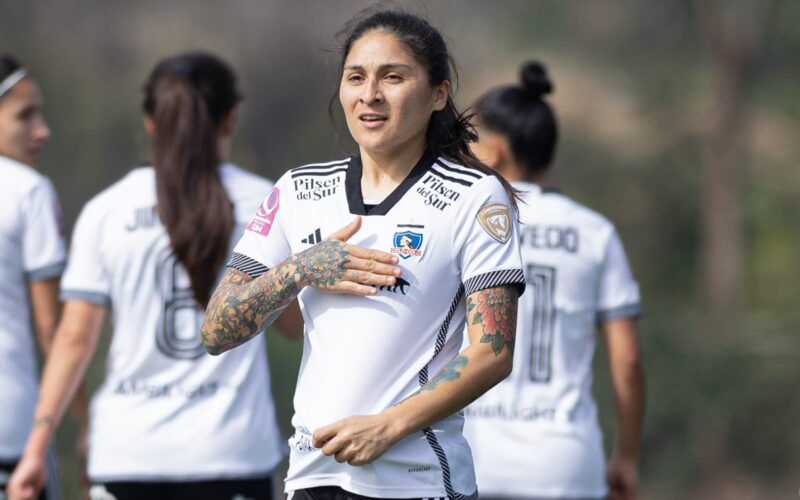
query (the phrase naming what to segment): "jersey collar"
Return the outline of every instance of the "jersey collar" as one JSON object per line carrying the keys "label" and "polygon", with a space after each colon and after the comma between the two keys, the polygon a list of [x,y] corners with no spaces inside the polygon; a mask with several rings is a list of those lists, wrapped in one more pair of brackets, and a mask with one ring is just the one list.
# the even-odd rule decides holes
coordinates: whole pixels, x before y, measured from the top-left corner
{"label": "jersey collar", "polygon": [[386,215],[389,211],[422,176],[426,171],[430,169],[437,156],[432,150],[426,149],[422,156],[405,179],[379,204],[368,211],[365,209],[361,187],[362,165],[360,157],[354,155],[349,164],[346,174],[345,186],[350,213],[354,215]]}

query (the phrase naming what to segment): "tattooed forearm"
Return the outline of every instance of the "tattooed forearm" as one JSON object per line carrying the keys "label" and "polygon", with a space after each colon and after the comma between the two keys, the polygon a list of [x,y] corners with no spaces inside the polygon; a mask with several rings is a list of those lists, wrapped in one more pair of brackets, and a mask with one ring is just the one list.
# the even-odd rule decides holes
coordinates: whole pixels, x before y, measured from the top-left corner
{"label": "tattooed forearm", "polygon": [[468,357],[461,355],[459,355],[447,364],[442,370],[420,389],[420,392],[424,392],[431,391],[437,388],[441,383],[453,381],[459,378],[463,369],[468,363]]}
{"label": "tattooed forearm", "polygon": [[467,300],[467,317],[468,325],[478,325],[482,330],[481,343],[490,343],[493,351],[496,356],[500,355],[506,347],[513,352],[516,328],[517,296],[516,292],[510,287],[503,286],[478,291],[470,294]]}
{"label": "tattooed forearm", "polygon": [[244,273],[235,269],[228,270],[209,301],[201,331],[201,338],[208,352],[215,355],[242,344],[254,337],[279,316],[280,312],[291,303],[305,286],[324,288],[334,285],[345,274],[348,255],[340,241],[326,240],[288,259],[255,279]]}

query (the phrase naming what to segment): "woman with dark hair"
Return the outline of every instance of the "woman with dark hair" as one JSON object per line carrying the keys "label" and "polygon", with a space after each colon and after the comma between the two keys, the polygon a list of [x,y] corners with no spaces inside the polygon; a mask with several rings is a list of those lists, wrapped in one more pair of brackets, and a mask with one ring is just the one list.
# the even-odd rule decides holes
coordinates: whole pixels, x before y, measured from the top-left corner
{"label": "woman with dark hair", "polygon": [[[539,186],[553,159],[557,136],[556,118],[544,96],[553,90],[544,66],[533,61],[523,66],[521,85],[497,87],[478,99],[474,107],[477,141],[471,146],[477,157],[503,175],[523,194],[520,209],[522,256],[526,266],[527,292],[521,300],[517,326],[519,334],[513,372],[506,380],[467,408],[466,434],[474,451],[478,483],[483,498],[599,498],[630,499],[636,497],[638,452],[644,408],[644,379],[636,322],[640,313],[639,292],[615,229],[607,219],[559,193],[544,190]],[[600,328],[608,351],[617,414],[617,439],[605,475],[602,439],[591,389],[596,326]]]}
{"label": "woman with dark hair", "polygon": [[[0,393],[0,498],[4,498],[9,476],[22,455],[25,441],[31,430],[38,389],[36,343],[43,354],[48,355],[60,312],[58,296],[58,281],[64,267],[66,254],[61,227],[58,199],[49,179],[34,170],[42,147],[51,134],[42,114],[43,100],[38,85],[25,69],[10,55],[0,55],[0,192],[0,384],[4,388]],[[58,498],[58,479],[53,460],[49,460],[50,482],[40,498]],[[75,407],[82,435],[86,425],[85,401],[82,412],[80,404]]]}
{"label": "woman with dark hair", "polygon": [[[463,420],[459,410],[511,372],[517,298],[524,284],[512,197],[503,181],[476,160],[469,151],[470,128],[456,111],[451,95],[450,56],[441,34],[423,19],[405,12],[379,11],[355,21],[349,29],[342,53],[339,98],[350,133],[358,146],[358,155],[342,160],[308,165],[290,170],[276,184],[235,249],[230,267],[211,299],[201,332],[207,349],[214,355],[253,339],[294,297],[299,297],[306,324],[303,355],[294,401],[294,428],[286,490],[290,498],[473,498],[477,496],[470,450],[461,432]],[[470,346],[460,352],[465,320],[469,325]]]}
{"label": "woman with dark hair", "polygon": [[144,125],[150,137],[152,167],[138,168],[88,202],[76,223],[67,270],[61,285],[65,309],[45,371],[34,428],[19,466],[11,480],[11,499],[33,497],[43,481],[43,456],[72,393],[95,350],[107,310],[112,307],[114,335],[110,349],[105,380],[92,402],[88,468],[91,499],[271,498],[270,473],[282,457],[271,395],[263,341],[221,358],[206,357],[198,332],[204,308],[234,239],[272,184],[225,161],[237,103],[241,100],[234,73],[223,61],[208,53],[192,52],[166,58],[157,64],[144,87]]}

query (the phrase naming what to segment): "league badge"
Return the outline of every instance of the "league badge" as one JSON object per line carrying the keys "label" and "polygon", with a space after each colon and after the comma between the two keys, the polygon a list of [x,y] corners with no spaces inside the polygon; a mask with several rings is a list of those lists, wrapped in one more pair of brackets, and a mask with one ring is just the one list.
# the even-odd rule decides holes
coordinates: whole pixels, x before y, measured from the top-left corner
{"label": "league badge", "polygon": [[508,241],[512,231],[510,210],[505,204],[497,202],[484,204],[477,213],[477,218],[480,224],[487,233],[500,243],[504,243]]}
{"label": "league badge", "polygon": [[270,230],[278,211],[280,203],[280,191],[276,186],[270,193],[259,208],[256,214],[245,229],[259,234],[263,236],[268,236]]}
{"label": "league badge", "polygon": [[421,248],[423,240],[423,236],[422,234],[410,231],[404,231],[402,232],[395,232],[393,242],[394,245],[391,249],[391,253],[399,255],[401,258],[406,259],[413,256],[419,257],[423,254]]}

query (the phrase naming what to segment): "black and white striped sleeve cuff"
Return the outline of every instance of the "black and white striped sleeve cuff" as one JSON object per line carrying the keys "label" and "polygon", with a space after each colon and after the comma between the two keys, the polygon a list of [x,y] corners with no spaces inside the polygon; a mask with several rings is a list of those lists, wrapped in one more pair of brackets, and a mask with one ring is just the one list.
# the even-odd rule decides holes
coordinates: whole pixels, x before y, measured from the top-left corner
{"label": "black and white striped sleeve cuff", "polygon": [[66,261],[62,261],[44,267],[26,272],[27,281],[38,281],[45,280],[57,277],[61,275],[66,267]]}
{"label": "black and white striped sleeve cuff", "polygon": [[259,262],[249,257],[239,253],[234,252],[226,267],[236,269],[247,274],[253,278],[257,278],[268,271],[268,268]]}
{"label": "black and white striped sleeve cuff", "polygon": [[642,315],[642,309],[640,303],[635,303],[615,308],[598,311],[596,315],[596,321],[598,325],[617,319],[626,318],[639,319]]}
{"label": "black and white striped sleeve cuff", "polygon": [[464,283],[466,297],[473,293],[485,289],[506,285],[512,285],[518,290],[518,295],[522,295],[525,289],[525,277],[522,269],[509,269],[489,272],[467,279]]}
{"label": "black and white striped sleeve cuff", "polygon": [[66,289],[61,291],[60,298],[63,301],[72,300],[76,300],[107,307],[111,304],[110,296],[102,292]]}

